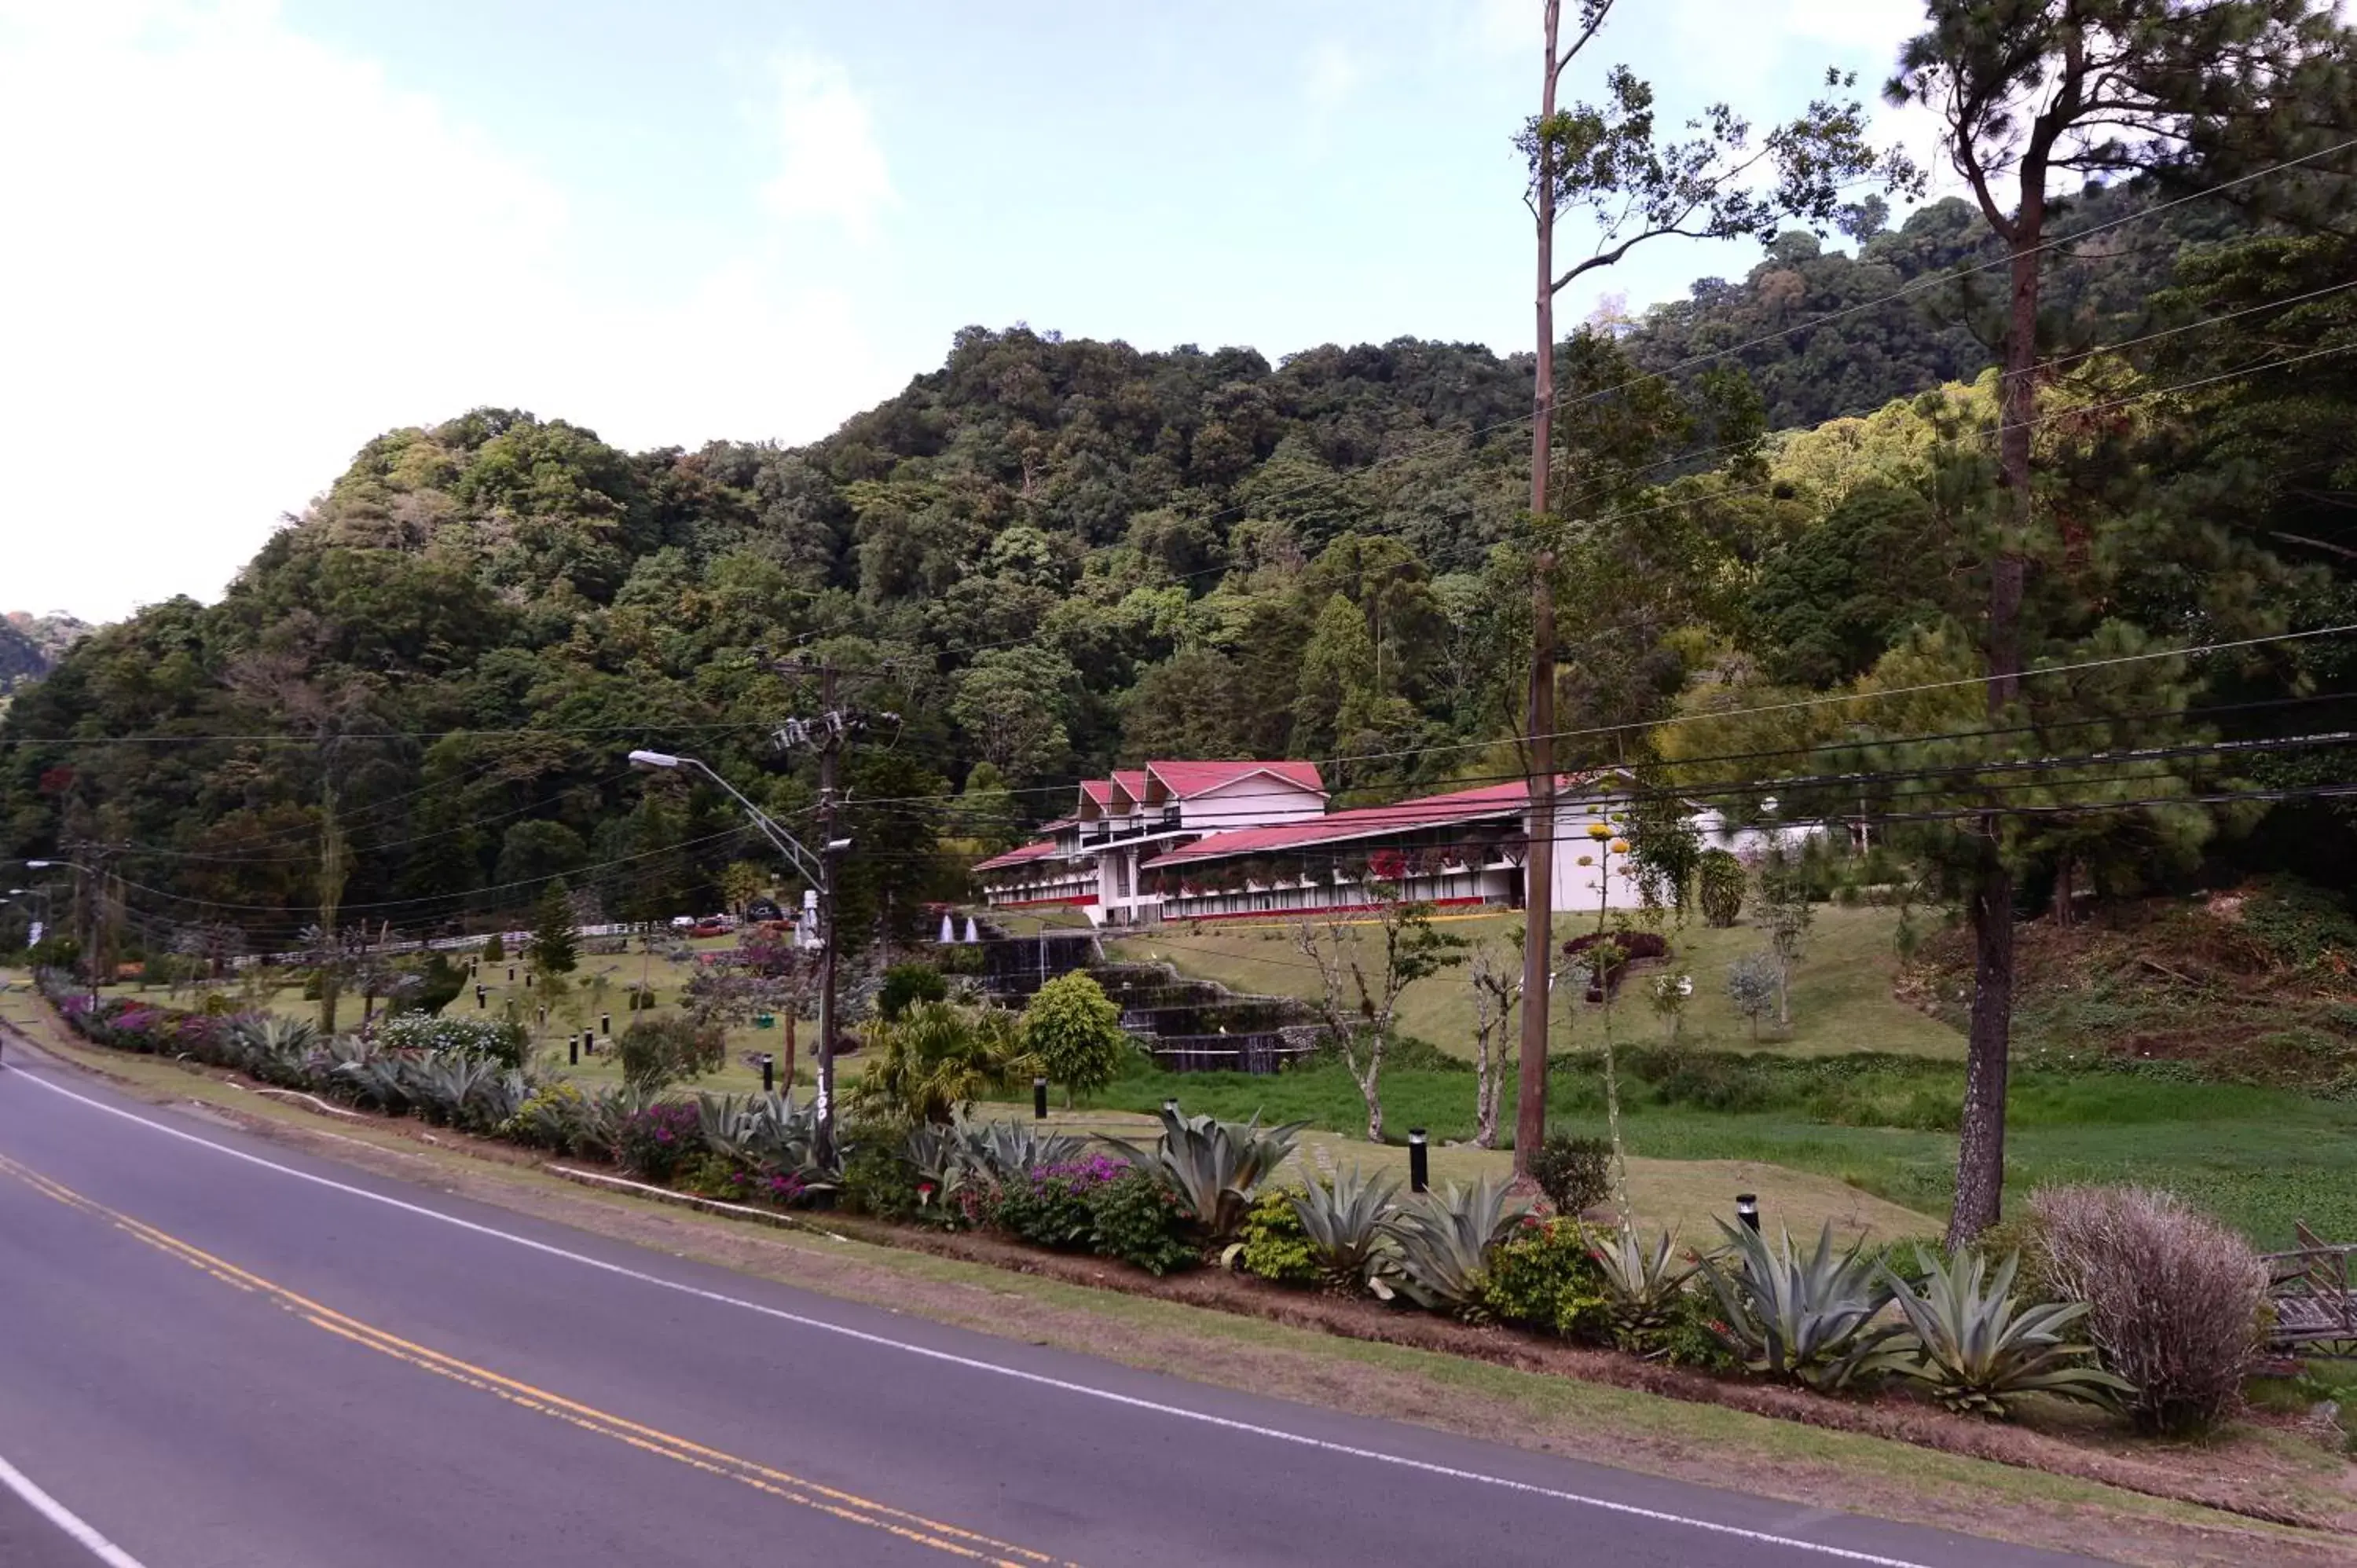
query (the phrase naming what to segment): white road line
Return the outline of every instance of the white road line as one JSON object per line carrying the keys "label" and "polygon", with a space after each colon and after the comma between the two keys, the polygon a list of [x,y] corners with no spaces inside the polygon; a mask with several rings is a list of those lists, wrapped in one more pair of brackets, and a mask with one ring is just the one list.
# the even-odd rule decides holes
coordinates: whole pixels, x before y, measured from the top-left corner
{"label": "white road line", "polygon": [[0,1482],[109,1568],[143,1568],[142,1564],[48,1494],[5,1460],[0,1457]]}
{"label": "white road line", "polygon": [[[85,1106],[279,1174],[633,1281],[880,1348],[1102,1402],[1278,1442],[1447,1478],[1548,1498],[1623,1516],[1770,1545],[1873,1568],[1932,1568],[1918,1562],[1740,1527],[1405,1456],[1217,1415],[903,1341],[655,1275],[279,1164],[72,1091],[35,1074],[11,1074],[11,1079],[27,1081]],[[108,1559],[117,1568],[138,1568],[126,1558]]]}

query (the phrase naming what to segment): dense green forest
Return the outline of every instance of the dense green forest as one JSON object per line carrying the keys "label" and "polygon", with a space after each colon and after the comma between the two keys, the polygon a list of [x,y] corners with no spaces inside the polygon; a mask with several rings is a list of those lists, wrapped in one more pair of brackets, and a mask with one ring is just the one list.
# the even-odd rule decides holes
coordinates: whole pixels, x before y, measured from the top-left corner
{"label": "dense green forest", "polygon": [[[698,755],[783,815],[808,810],[813,778],[771,735],[816,693],[770,663],[785,653],[837,663],[860,707],[897,714],[852,752],[852,916],[867,926],[961,886],[960,854],[1061,811],[1073,778],[1150,756],[1287,755],[1324,759],[1345,801],[1511,771],[1527,633],[1530,358],[1417,339],[1308,349],[1273,364],[1251,349],[1145,350],[1021,328],[960,332],[942,367],[808,447],[733,443],[630,454],[563,420],[492,408],[382,435],[210,606],[178,598],[81,640],[0,720],[0,853],[105,853],[134,942],[220,923],[258,947],[288,943],[316,916],[324,848],[340,864],[343,917],[426,931],[522,909],[559,876],[619,918],[716,903],[721,870],[754,851],[725,798],[626,768],[633,746]],[[1635,322],[1581,328],[1559,352],[1561,510],[1571,531],[1555,573],[1567,761],[1636,761],[1743,810],[1776,779],[1842,766],[1879,769],[1876,811],[1901,820],[1943,799],[1926,781],[1980,700],[1877,695],[1969,673],[1989,508],[1991,285],[1953,274],[1992,255],[1977,213],[1947,200],[1841,251],[1789,232],[1742,281],[1708,280]],[[2119,223],[2148,198],[2093,188],[2058,221],[2101,231],[2054,252],[2047,322],[2056,360],[2039,440],[2061,532],[2027,610],[2030,658],[2062,662],[2357,622],[2357,367],[2306,349],[2356,340],[2356,242],[2256,230],[2222,202]],[[2268,864],[2347,877],[2357,841],[2342,802],[2252,798],[2346,776],[2348,752],[2304,748],[2061,771],[2040,799],[2108,808],[2040,820],[2024,854],[2115,894]],[[2348,639],[2317,638],[2043,684],[2019,756],[2302,734],[2349,715],[2314,699],[2355,687]],[[1848,811],[1846,792],[1785,789],[1795,805]]]}

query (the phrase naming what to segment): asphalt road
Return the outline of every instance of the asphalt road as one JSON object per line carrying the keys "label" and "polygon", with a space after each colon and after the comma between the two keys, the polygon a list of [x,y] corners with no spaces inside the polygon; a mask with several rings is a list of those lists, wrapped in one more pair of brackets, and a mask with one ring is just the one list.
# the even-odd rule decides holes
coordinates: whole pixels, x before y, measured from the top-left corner
{"label": "asphalt road", "polygon": [[[1187,1563],[1602,1564],[1674,1568],[2030,1568],[2077,1560],[1663,1480],[1189,1382],[823,1297],[475,1205],[251,1140],[206,1118],[135,1103],[12,1051],[0,1078],[0,1459],[84,1530],[143,1568],[321,1568],[992,1562],[1029,1568]],[[105,1558],[0,1484],[0,1563],[10,1568],[84,1568]]]}

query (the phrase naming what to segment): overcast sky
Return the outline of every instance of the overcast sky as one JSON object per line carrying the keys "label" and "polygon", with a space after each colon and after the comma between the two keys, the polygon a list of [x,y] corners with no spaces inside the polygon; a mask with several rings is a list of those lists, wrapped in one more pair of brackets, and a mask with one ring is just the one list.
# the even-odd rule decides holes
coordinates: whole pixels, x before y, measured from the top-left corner
{"label": "overcast sky", "polygon": [[[0,606],[111,618],[178,592],[212,597],[285,512],[299,510],[373,434],[495,403],[574,420],[630,448],[723,438],[809,441],[941,362],[956,328],[1016,323],[1155,347],[1247,343],[1268,354],[1405,335],[1527,347],[1531,236],[1511,135],[1534,101],[1539,0],[0,0]],[[1675,113],[1725,97],[1762,121],[1798,108],[1834,63],[1875,90],[1921,11],[1907,0],[1629,0],[1566,91],[1592,98],[1615,60],[1652,77]],[[1575,320],[1609,289],[1639,306],[1750,265],[1757,249],[1659,242],[1565,305]],[[1885,121],[1921,147],[1920,122]]]}

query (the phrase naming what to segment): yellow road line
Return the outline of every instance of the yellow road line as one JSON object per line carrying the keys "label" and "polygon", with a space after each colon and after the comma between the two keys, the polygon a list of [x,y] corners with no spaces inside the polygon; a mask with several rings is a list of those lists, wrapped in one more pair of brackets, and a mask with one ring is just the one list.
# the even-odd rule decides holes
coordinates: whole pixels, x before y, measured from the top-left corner
{"label": "yellow road line", "polygon": [[1,1154],[0,1171],[70,1208],[97,1219],[238,1290],[263,1296],[316,1327],[397,1360],[488,1393],[506,1402],[709,1474],[732,1479],[770,1496],[951,1554],[1006,1568],[1078,1568],[1050,1555],[861,1497],[586,1405],[408,1340],[326,1306],[65,1187]]}

